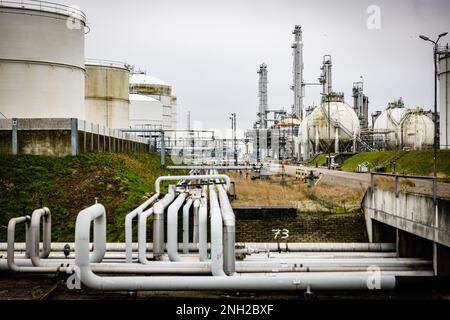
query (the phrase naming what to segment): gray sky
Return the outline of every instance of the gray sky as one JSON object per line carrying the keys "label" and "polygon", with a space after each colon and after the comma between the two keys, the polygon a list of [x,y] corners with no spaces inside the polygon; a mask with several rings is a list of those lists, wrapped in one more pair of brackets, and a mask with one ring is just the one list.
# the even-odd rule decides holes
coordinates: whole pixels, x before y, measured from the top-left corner
{"label": "gray sky", "polygon": [[[450,0],[406,0],[394,1],[356,0],[352,1],[226,0],[219,1],[155,0],[59,0],[59,2],[80,7],[87,15],[92,30],[86,37],[86,57],[125,61],[171,84],[178,99],[178,119],[180,128],[186,127],[186,112],[190,109],[192,121],[201,119],[204,128],[226,128],[230,126],[229,113],[237,112],[239,128],[250,128],[256,118],[257,106],[257,70],[261,62],[268,64],[268,99],[270,108],[285,108],[290,112],[293,98],[290,88],[292,80],[292,65],[291,44],[293,40],[292,30],[295,24],[302,24],[304,47],[304,76],[306,81],[315,83],[320,73],[319,69],[324,54],[331,54],[333,62],[333,90],[345,92],[345,101],[352,105],[351,86],[362,74],[365,84],[365,94],[369,96],[369,112],[384,109],[387,103],[401,96],[408,107],[421,106],[430,109],[433,105],[433,68],[431,43],[418,39],[421,33],[434,38],[440,33],[450,30]],[[381,29],[367,29],[366,23],[369,14],[365,12],[370,4],[381,8]],[[306,87],[305,106],[320,100],[320,87]],[[441,43],[450,42],[450,36],[446,36]]]}

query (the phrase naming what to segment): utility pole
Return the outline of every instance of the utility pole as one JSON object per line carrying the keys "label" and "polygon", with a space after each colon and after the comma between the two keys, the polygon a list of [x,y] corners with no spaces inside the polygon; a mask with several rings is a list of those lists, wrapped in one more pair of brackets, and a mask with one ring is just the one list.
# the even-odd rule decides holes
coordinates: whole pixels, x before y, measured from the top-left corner
{"label": "utility pole", "polygon": [[433,149],[434,153],[433,158],[434,158],[433,183],[433,198],[435,205],[437,202],[437,194],[436,196],[437,190],[437,151],[438,145],[437,116],[437,85],[438,73],[437,58],[439,46],[438,43],[441,37],[447,36],[448,32],[443,33],[439,34],[437,39],[438,40],[434,41],[425,36],[421,35],[418,37],[424,40],[433,43],[433,49],[434,71],[435,75],[434,78],[434,138]]}
{"label": "utility pole", "polygon": [[233,151],[234,155],[234,164],[237,165],[237,149],[236,130],[236,113],[231,113],[230,120],[231,118],[232,132]]}

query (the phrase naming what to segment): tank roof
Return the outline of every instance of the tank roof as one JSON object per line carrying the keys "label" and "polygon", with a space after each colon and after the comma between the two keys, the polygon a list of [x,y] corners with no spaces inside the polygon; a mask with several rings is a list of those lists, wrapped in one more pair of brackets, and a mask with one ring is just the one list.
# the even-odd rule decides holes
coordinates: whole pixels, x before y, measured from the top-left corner
{"label": "tank roof", "polygon": [[169,84],[156,77],[142,73],[138,73],[140,74],[131,74],[130,77],[130,85],[133,84],[144,84],[155,85],[166,86],[170,86]]}

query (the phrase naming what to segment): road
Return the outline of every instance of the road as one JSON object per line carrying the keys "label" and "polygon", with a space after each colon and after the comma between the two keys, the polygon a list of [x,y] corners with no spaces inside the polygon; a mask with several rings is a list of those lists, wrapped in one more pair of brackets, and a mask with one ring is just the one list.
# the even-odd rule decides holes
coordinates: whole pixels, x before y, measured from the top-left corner
{"label": "road", "polygon": [[[333,170],[329,170],[325,168],[321,168],[300,166],[295,166],[285,165],[285,173],[288,175],[295,175],[296,168],[302,168],[308,171],[312,170],[313,172],[322,174],[321,181],[332,185],[336,185],[360,189],[364,192],[370,185],[370,173],[359,173]],[[408,179],[414,183],[414,186],[408,186],[407,189],[409,192],[423,194],[432,195],[432,180]],[[450,199],[450,183],[437,182],[437,191],[438,197]],[[269,170],[273,173],[280,172],[280,166],[272,163]],[[391,179],[387,177],[382,177],[385,179]]]}

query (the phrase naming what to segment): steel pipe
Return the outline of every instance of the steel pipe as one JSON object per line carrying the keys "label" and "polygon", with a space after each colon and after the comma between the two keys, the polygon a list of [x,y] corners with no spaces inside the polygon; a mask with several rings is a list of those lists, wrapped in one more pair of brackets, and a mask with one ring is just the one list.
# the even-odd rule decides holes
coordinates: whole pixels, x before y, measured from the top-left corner
{"label": "steel pipe", "polygon": [[[46,207],[34,210],[31,217],[30,234],[29,234],[31,243],[30,244],[30,257],[33,265],[38,266],[45,266],[41,263],[40,258],[47,258],[51,251],[51,211]],[[42,217],[44,221],[43,228],[43,249],[41,253],[39,248],[40,240],[40,224]]]}
{"label": "steel pipe", "polygon": [[167,216],[167,251],[170,261],[180,261],[178,254],[178,214],[179,210],[183,204],[187,196],[187,193],[180,193],[174,202],[169,206]]}
{"label": "steel pipe", "polygon": [[200,261],[206,261],[207,259],[207,250],[208,246],[207,237],[207,199],[206,188],[203,188],[202,195],[202,199],[200,200],[199,215],[199,257]]}
{"label": "steel pipe", "polygon": [[[167,206],[174,200],[175,196],[175,186],[169,186],[168,192],[163,198],[154,205],[153,210],[154,217],[153,220],[153,256],[155,260],[159,260],[164,253],[164,211]],[[146,243],[141,243],[138,244],[146,247]],[[157,192],[159,193],[159,183]]]}
{"label": "steel pipe", "polygon": [[[147,220],[149,216],[153,213],[154,208],[152,207],[142,212],[138,217],[138,259],[140,263],[144,264],[148,264],[148,261],[146,255],[146,247],[147,238],[146,234],[147,228]],[[127,258],[127,262],[129,262],[128,259],[128,255]]]}
{"label": "steel pipe", "polygon": [[221,208],[222,217],[223,221],[223,237],[224,259],[224,270],[227,275],[232,275],[235,271],[236,254],[235,249],[235,216],[226,192],[222,186],[218,184],[217,188],[219,192],[219,196]]}
{"label": "steel pipe", "polygon": [[150,204],[158,198],[160,194],[159,193],[159,192],[152,196],[143,203],[138,207],[126,215],[125,220],[125,239],[126,249],[125,247],[126,255],[126,261],[129,263],[133,262],[132,261],[132,221],[135,217],[140,215]]}
{"label": "steel pipe", "polygon": [[223,236],[222,232],[223,232],[221,211],[217,197],[217,194],[213,185],[209,186],[210,213],[211,223],[210,222],[211,234],[211,267],[213,276],[226,276],[226,275],[223,269]]}
{"label": "steel pipe", "polygon": [[183,253],[188,255],[189,251],[189,212],[193,202],[193,198],[189,198],[186,203],[183,207]]}
{"label": "steel pipe", "polygon": [[226,190],[229,190],[231,184],[231,180],[230,179],[227,175],[221,174],[217,174],[213,175],[192,175],[170,176],[161,176],[156,179],[155,184],[155,190],[158,194],[160,191],[160,183],[163,181],[173,181],[184,180],[186,181],[197,180],[222,179],[226,182]]}

